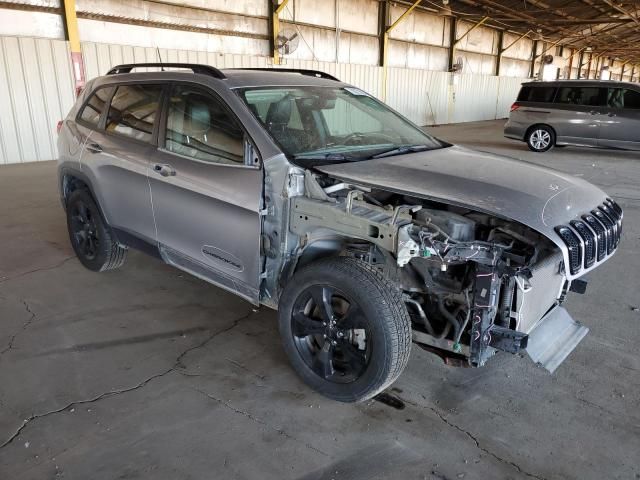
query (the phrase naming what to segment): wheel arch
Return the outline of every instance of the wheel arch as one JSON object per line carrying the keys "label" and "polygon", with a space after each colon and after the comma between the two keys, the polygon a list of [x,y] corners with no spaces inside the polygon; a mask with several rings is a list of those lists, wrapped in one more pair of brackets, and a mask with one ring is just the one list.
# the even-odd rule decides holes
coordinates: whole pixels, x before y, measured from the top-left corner
{"label": "wheel arch", "polygon": [[[329,258],[343,256],[362,258],[357,255],[360,251],[365,255],[367,249],[375,253],[373,260],[377,262],[383,262],[391,252],[385,252],[376,244],[364,238],[355,237],[329,228],[320,228],[308,234],[297,251],[291,258],[282,272],[280,283],[280,293],[296,272],[308,265]],[[360,247],[357,252],[355,247],[356,245]]]}
{"label": "wheel arch", "polygon": [[104,210],[93,184],[90,178],[84,173],[74,168],[62,167],[59,172],[60,191],[61,201],[65,210],[68,199],[71,194],[78,189],[85,189],[90,195],[96,204],[105,222],[109,225],[109,219]]}

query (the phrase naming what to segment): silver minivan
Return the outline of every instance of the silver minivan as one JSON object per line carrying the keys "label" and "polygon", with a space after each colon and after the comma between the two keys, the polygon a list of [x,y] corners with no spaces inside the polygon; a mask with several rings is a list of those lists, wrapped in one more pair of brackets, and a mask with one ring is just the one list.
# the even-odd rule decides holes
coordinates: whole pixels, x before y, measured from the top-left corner
{"label": "silver minivan", "polygon": [[569,145],[636,150],[640,150],[640,85],[626,82],[594,80],[560,80],[549,82],[529,82],[523,84],[516,101],[512,106],[509,119],[505,126],[504,133],[506,137],[526,142],[531,150],[537,152],[546,152],[555,145],[562,146]]}

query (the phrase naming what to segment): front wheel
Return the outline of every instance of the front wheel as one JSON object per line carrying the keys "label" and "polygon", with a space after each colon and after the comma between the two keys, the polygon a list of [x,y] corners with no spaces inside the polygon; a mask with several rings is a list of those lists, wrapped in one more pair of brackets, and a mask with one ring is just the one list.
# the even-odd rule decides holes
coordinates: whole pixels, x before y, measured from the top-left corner
{"label": "front wheel", "polygon": [[286,287],[280,300],[279,323],[284,348],[295,371],[313,389],[332,399],[345,402],[355,402],[369,399],[393,383],[403,371],[409,358],[411,343],[410,319],[400,290],[377,270],[363,262],[352,258],[337,257],[310,264],[295,274]]}
{"label": "front wheel", "polygon": [[550,150],[555,145],[555,134],[553,130],[546,126],[541,125],[531,128],[527,136],[527,144],[530,150],[540,153]]}

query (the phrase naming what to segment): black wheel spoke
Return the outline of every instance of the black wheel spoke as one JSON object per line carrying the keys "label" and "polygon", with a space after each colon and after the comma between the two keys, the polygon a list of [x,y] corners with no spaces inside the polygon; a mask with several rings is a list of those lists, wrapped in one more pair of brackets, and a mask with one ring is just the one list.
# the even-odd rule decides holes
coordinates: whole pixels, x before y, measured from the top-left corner
{"label": "black wheel spoke", "polygon": [[86,205],[83,203],[79,203],[78,206],[78,215],[80,219],[81,223],[86,224],[88,220],[87,211]]}
{"label": "black wheel spoke", "polygon": [[326,379],[332,376],[335,372],[333,366],[333,350],[330,342],[326,340],[321,350],[317,352],[313,360],[312,369],[319,375]]}
{"label": "black wheel spoke", "polygon": [[325,286],[314,286],[311,290],[311,294],[315,304],[318,308],[323,319],[327,321],[331,320],[334,315],[332,304],[333,289]]}
{"label": "black wheel spoke", "polygon": [[294,321],[292,326],[293,328],[293,334],[298,337],[303,337],[311,335],[321,334],[325,332],[325,327],[321,321],[312,319],[300,312],[293,314]]}

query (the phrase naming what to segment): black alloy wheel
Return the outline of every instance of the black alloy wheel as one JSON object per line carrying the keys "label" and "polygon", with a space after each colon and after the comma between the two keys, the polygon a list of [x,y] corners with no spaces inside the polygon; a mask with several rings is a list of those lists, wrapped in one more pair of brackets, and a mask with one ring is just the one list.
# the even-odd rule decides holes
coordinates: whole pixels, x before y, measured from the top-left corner
{"label": "black alloy wheel", "polygon": [[370,358],[371,342],[366,342],[371,335],[363,316],[363,312],[356,302],[338,289],[327,285],[312,285],[302,292],[296,301],[291,321],[295,345],[306,364],[318,375],[328,381],[335,383],[349,383],[358,379],[364,371]]}

